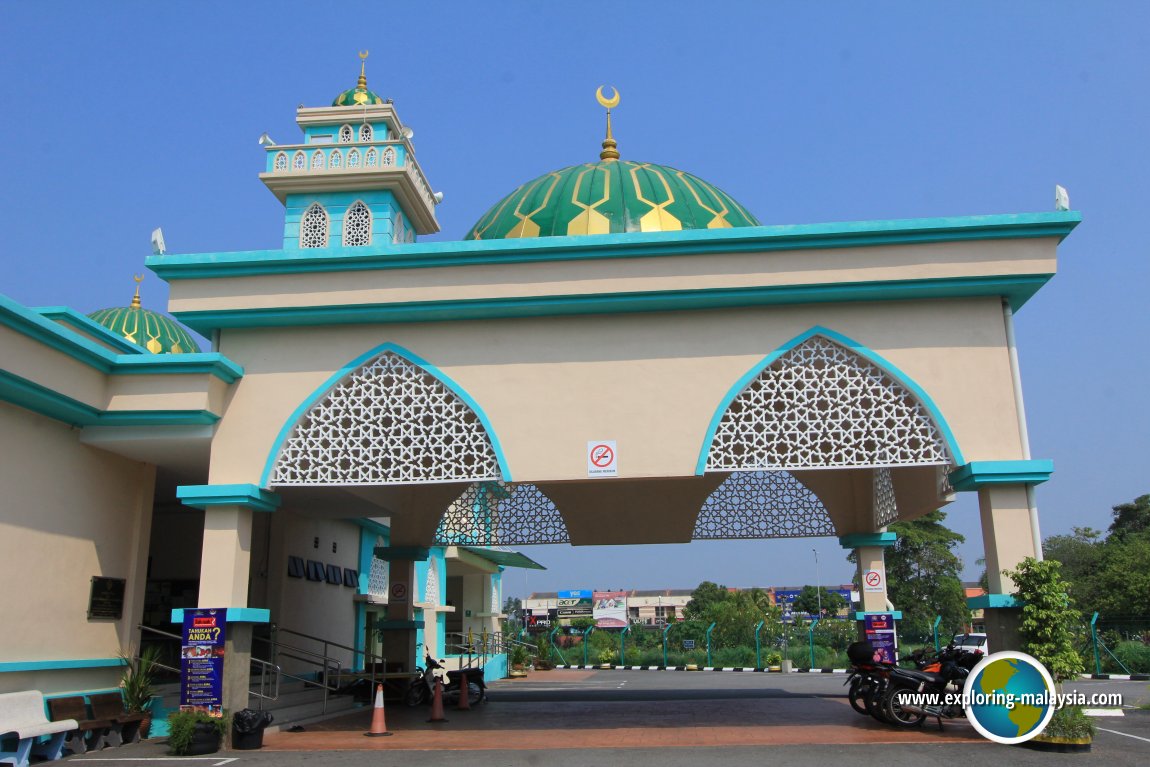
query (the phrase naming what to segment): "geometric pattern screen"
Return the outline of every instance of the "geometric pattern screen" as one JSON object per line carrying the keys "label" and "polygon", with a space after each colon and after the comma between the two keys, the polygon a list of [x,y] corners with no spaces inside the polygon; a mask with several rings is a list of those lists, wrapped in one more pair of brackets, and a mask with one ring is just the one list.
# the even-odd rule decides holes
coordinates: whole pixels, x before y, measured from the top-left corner
{"label": "geometric pattern screen", "polygon": [[489,436],[474,411],[439,379],[396,353],[387,350],[341,380],[298,421],[278,456],[270,482],[274,485],[378,485],[396,483],[494,480],[502,474]]}
{"label": "geometric pattern screen", "polygon": [[755,471],[734,473],[720,484],[704,503],[697,519],[692,540],[750,539],[835,536],[835,529],[827,511],[818,497],[788,472]]}
{"label": "geometric pattern screen", "polygon": [[500,482],[482,482],[470,486],[448,509],[441,520],[435,535],[434,545],[472,545],[487,546],[568,543],[570,539],[566,526],[555,504],[533,484],[508,484]]}
{"label": "geometric pattern screen", "polygon": [[928,411],[909,391],[878,366],[825,337],[815,335],[790,350],[765,369],[734,399],[718,424],[705,467],[714,471],[950,464],[949,451]]}
{"label": "geometric pattern screen", "polygon": [[874,530],[880,530],[898,519],[898,512],[890,469],[883,467],[874,470],[873,484],[874,488],[873,508],[874,514]]}

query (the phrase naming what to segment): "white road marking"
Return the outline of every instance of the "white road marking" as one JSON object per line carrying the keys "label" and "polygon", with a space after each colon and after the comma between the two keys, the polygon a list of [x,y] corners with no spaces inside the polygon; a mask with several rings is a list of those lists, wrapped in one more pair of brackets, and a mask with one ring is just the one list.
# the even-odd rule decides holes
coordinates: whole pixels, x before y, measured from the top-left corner
{"label": "white road marking", "polygon": [[1084,715],[1096,717],[1124,717],[1124,712],[1120,709],[1099,709],[1083,708],[1082,712]]}
{"label": "white road marking", "polygon": [[1146,742],[1150,743],[1150,739],[1118,731],[1098,727],[1097,730],[1105,732],[1108,732],[1140,740]]}
{"label": "white road marking", "polygon": [[80,762],[142,762],[175,761],[185,762],[192,761],[210,761],[214,763],[209,767],[219,767],[236,761],[240,758],[198,757],[164,757],[104,758],[100,757],[88,758],[81,757],[73,761]]}

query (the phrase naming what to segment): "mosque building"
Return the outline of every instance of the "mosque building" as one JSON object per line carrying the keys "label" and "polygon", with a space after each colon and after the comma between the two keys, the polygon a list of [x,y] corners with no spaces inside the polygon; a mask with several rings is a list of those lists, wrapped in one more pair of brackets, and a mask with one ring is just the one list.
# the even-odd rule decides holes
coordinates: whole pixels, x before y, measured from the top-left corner
{"label": "mosque building", "polygon": [[[124,654],[177,630],[183,609],[218,608],[227,618],[230,677],[223,695],[230,710],[248,705],[249,658],[265,658],[275,640],[321,637],[341,669],[411,671],[425,646],[438,657],[457,655],[458,638],[499,632],[504,568],[540,566],[508,547],[545,543],[617,545],[710,539],[833,536],[857,554],[864,587],[857,616],[898,610],[886,601],[883,549],[895,542],[886,525],[927,513],[966,491],[979,496],[991,592],[981,600],[994,647],[1016,646],[1018,608],[1003,572],[1040,549],[1034,489],[1054,468],[1029,453],[1011,316],[1055,274],[1057,246],[1081,220],[1075,211],[768,227],[722,189],[682,169],[625,158],[610,126],[619,95],[596,94],[608,117],[598,161],[570,165],[527,181],[496,201],[460,241],[419,241],[439,230],[436,195],[393,102],[370,90],[362,63],[358,83],[327,106],[298,108],[299,142],[266,145],[262,181],[285,207],[282,247],[260,251],[151,255],[145,265],[170,285],[169,316],[144,307],[139,284],[129,306],[83,315],[64,307],[30,308],[0,295],[0,531],[14,584],[0,598],[7,621],[0,643],[0,690],[95,691],[117,688]],[[319,675],[315,663],[287,660],[291,673]],[[502,674],[507,659],[495,651],[488,673]],[[202,351],[187,327],[211,341]]]}

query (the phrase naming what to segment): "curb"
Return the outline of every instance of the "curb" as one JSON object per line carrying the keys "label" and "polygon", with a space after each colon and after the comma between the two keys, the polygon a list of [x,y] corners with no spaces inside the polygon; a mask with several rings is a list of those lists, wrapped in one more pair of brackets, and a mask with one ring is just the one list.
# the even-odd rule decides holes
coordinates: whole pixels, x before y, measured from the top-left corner
{"label": "curb", "polygon": [[[687,671],[686,666],[634,665],[616,665],[606,669],[599,665],[568,665],[556,664],[554,669],[581,670],[671,671]],[[781,673],[777,667],[769,668],[737,667],[699,667],[696,671],[723,672],[769,673]],[[793,673],[836,674],[846,674],[848,669],[821,668],[823,669],[795,669]]]}
{"label": "curb", "polygon": [[1150,674],[1135,673],[1137,674],[1080,674],[1080,678],[1091,680],[1131,681],[1150,681]]}

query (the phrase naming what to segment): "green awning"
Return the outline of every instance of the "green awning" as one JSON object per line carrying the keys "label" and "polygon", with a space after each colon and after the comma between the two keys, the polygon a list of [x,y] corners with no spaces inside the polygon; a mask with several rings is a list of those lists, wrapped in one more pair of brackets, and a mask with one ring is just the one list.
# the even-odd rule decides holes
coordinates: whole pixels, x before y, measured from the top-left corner
{"label": "green awning", "polygon": [[513,567],[543,570],[547,568],[524,555],[518,552],[507,550],[500,550],[482,547],[470,546],[460,546],[460,548],[504,567]]}

